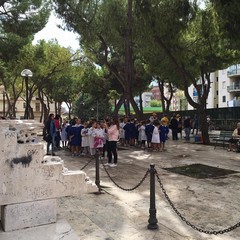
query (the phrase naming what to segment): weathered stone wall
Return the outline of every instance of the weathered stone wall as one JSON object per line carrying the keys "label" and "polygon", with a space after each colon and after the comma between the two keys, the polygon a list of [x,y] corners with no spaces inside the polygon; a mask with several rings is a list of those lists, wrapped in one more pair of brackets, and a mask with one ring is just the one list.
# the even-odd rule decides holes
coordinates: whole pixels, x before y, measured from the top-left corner
{"label": "weathered stone wall", "polygon": [[[41,131],[41,124],[30,121],[13,121],[0,121],[0,137],[1,141],[0,148],[0,206],[12,204],[17,204],[12,209],[21,209],[20,203],[33,202],[29,205],[34,206],[34,201],[40,201],[64,196],[77,195],[88,192],[96,192],[98,187],[89,180],[83,171],[68,171],[68,169],[64,167],[64,163],[62,159],[58,157],[44,156],[44,147],[42,143],[37,143],[37,132]],[[10,212],[9,208],[4,207],[2,210],[2,216],[11,216],[5,213]],[[3,222],[9,222],[6,218]]]}

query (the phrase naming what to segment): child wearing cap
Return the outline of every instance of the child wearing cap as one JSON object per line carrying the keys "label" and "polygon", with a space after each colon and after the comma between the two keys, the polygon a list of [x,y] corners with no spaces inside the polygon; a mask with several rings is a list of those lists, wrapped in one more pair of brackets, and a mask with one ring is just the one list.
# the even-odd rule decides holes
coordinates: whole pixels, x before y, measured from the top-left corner
{"label": "child wearing cap", "polygon": [[166,119],[162,118],[161,120],[160,131],[160,149],[161,153],[163,151],[165,151],[165,143],[168,137],[167,136],[169,132],[169,128],[168,128]]}

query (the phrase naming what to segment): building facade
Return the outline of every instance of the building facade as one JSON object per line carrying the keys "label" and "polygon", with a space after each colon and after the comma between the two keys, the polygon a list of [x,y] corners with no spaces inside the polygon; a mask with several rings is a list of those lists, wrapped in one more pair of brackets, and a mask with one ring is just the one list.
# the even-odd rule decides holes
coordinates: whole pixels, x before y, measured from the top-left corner
{"label": "building facade", "polygon": [[[0,88],[0,116],[7,117],[9,117],[7,114],[9,107],[5,89],[4,90],[4,86],[1,85]],[[19,119],[24,119],[24,115],[26,107],[26,101],[20,97],[19,97],[15,105],[16,118]],[[41,114],[41,104],[38,98],[37,97],[33,97],[31,101],[31,107],[33,110],[34,115],[34,119],[39,120],[40,120]],[[51,103],[50,106],[50,111],[54,112],[54,103]],[[11,102],[11,97],[10,100]]]}
{"label": "building facade", "polygon": [[[238,65],[233,65],[229,67],[226,69],[216,71],[212,73],[211,73],[210,77],[211,85],[209,95],[207,101],[206,107],[207,109],[216,108],[220,108],[235,107],[240,106],[240,64],[236,64]],[[190,95],[194,101],[198,101],[198,97],[196,89],[195,89],[192,84],[189,88],[189,91]],[[193,108],[189,103],[188,106],[188,110],[193,110]],[[201,82],[198,83],[201,84]]]}

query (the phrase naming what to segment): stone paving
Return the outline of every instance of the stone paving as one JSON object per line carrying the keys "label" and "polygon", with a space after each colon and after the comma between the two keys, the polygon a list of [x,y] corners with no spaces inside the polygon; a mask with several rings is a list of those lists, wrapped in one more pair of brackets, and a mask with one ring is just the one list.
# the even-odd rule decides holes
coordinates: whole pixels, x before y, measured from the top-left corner
{"label": "stone paving", "polygon": [[[115,182],[124,188],[130,189],[138,184],[148,169],[151,163],[154,163],[164,187],[174,205],[183,216],[194,225],[205,230],[218,231],[234,225],[240,222],[240,187],[239,183],[240,175],[240,153],[229,152],[221,147],[206,146],[201,144],[186,143],[182,140],[176,141],[168,140],[166,144],[167,152],[148,152],[135,148],[119,151],[119,160],[117,168],[107,168],[109,174]],[[140,187],[133,191],[123,191],[111,181],[102,164],[100,170],[100,178],[102,189],[102,194],[85,194],[78,197],[65,197],[58,200],[58,219],[67,221],[81,240],[172,240],[227,240],[240,239],[240,227],[223,235],[209,235],[196,231],[182,221],[172,209],[161,191],[159,184],[156,179],[156,205],[158,225],[158,230],[147,230],[149,215],[149,175]],[[239,171],[239,173],[217,178],[197,179],[169,172],[163,168],[179,166],[193,163],[199,163],[211,166]],[[61,150],[57,153],[64,159],[66,167],[70,170],[81,169],[90,159],[83,157],[72,157],[68,151]],[[95,163],[93,159],[84,170],[91,179],[95,180]]]}

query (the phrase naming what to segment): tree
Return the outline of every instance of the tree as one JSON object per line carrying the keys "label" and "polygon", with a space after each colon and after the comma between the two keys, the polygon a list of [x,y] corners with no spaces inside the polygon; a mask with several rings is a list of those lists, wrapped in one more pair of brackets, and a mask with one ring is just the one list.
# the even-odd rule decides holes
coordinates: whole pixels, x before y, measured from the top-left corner
{"label": "tree", "polygon": [[[45,120],[50,112],[49,103],[51,102],[56,102],[59,107],[55,110],[55,114],[59,113],[59,109],[63,101],[73,102],[80,90],[81,85],[74,81],[79,79],[79,74],[76,69],[76,64],[81,58],[78,53],[72,53],[70,49],[64,48],[58,45],[58,43],[53,41],[46,42],[41,40],[37,45],[28,44],[22,48],[18,56],[18,60],[16,64],[15,63],[19,77],[19,72],[27,66],[33,71],[33,77],[29,79],[29,103],[31,106],[31,100],[33,96],[38,96],[42,106],[43,115],[40,120]],[[34,118],[32,110],[29,118]],[[19,81],[22,81],[22,78],[18,77]],[[20,95],[24,98],[25,94]]]}
{"label": "tree", "polygon": [[216,12],[217,21],[222,38],[225,40],[224,43],[226,48],[231,49],[239,50],[240,42],[240,24],[239,26],[240,18],[239,14],[240,10],[240,2],[237,0],[227,0],[229,1],[223,0],[210,0],[206,2],[210,7],[213,6],[213,8]]}
{"label": "tree", "polygon": [[23,1],[5,0],[0,2],[0,16],[1,20],[0,25],[0,59],[7,61],[12,59],[19,53],[19,49],[28,43],[33,40],[33,35],[42,29],[46,24],[49,17],[50,11],[50,1],[44,0],[33,0]]}
{"label": "tree", "polygon": [[0,78],[7,92],[10,93],[13,100],[7,94],[7,98],[9,109],[7,110],[8,114],[13,114],[15,117],[15,106],[16,100],[20,95],[23,89],[23,80],[19,78],[20,72],[24,69],[18,69],[16,63],[18,63],[17,57],[22,47],[31,42],[34,34],[42,29],[46,25],[50,12],[50,1],[42,0],[16,1],[10,0],[0,1],[0,16],[1,20],[0,25],[0,63],[1,69],[0,74]]}
{"label": "tree", "polygon": [[[141,113],[134,99],[134,89],[136,89],[135,72],[136,71],[134,62],[136,61],[137,55],[134,51],[134,44],[137,32],[135,30],[134,11],[133,2],[132,0],[124,1],[120,0],[92,1],[83,1],[77,2],[62,0],[55,0],[57,13],[66,21],[66,27],[78,33],[81,37],[80,42],[81,46],[84,50],[86,55],[90,58],[97,64],[101,66],[105,66],[108,70],[121,85],[123,91],[122,95],[115,108],[114,114],[115,112],[116,114],[125,100],[130,102],[136,114],[140,117]],[[128,115],[130,110],[128,109]]]}
{"label": "tree", "polygon": [[[149,38],[150,44],[156,43],[157,47],[155,52],[160,56],[164,56],[170,67],[178,74],[180,85],[182,85],[188,102],[196,109],[199,115],[202,129],[203,143],[208,144],[209,142],[208,129],[205,110],[206,103],[211,85],[210,78],[210,73],[225,66],[234,59],[234,53],[223,48],[221,36],[218,31],[218,27],[216,23],[214,12],[212,8],[200,9],[195,2],[184,0],[174,2],[169,0],[162,0],[161,4],[153,4],[154,1],[143,0],[138,2],[139,20],[144,28],[142,32],[145,38]],[[198,92],[198,102],[194,101],[188,91],[188,88],[192,83]]]}

